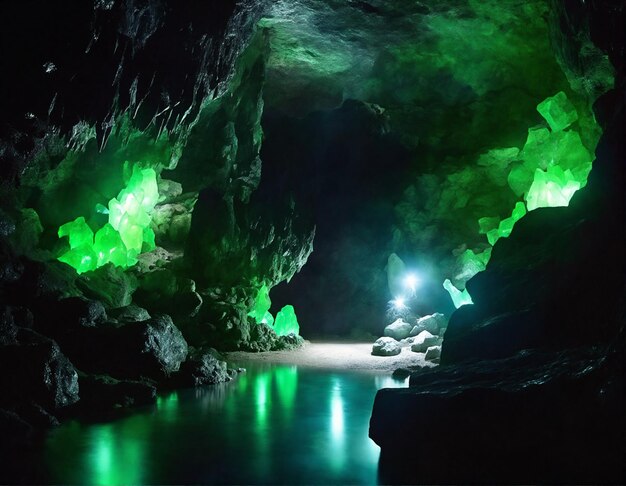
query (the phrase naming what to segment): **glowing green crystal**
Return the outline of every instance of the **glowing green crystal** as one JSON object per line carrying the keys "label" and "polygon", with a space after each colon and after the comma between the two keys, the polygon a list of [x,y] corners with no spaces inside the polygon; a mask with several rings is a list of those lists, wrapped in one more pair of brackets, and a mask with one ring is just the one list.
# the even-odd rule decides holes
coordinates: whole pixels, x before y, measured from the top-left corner
{"label": "glowing green crystal", "polygon": [[537,106],[537,110],[546,120],[553,131],[560,131],[568,127],[578,119],[578,114],[572,103],[570,102],[565,93],[561,91],[555,95],[546,99]]}
{"label": "glowing green crystal", "polygon": [[446,289],[450,295],[452,299],[453,303],[457,309],[464,305],[474,304],[466,288],[462,292],[454,286],[449,279],[446,279],[443,284],[444,289]]}
{"label": "glowing green crystal", "polygon": [[574,193],[580,188],[580,182],[577,181],[570,170],[564,170],[556,165],[548,168],[545,172],[539,169],[536,169],[535,178],[526,198],[529,211],[543,207],[552,207],[567,206]]}
{"label": "glowing green crystal", "polygon": [[100,204],[96,205],[96,211],[102,214],[108,214],[109,222],[94,235],[82,216],[60,227],[58,233],[59,237],[69,236],[70,251],[58,258],[72,266],[80,273],[91,270],[110,262],[117,266],[127,267],[136,264],[138,255],[143,251],[149,251],[155,248],[155,234],[151,227],[151,213],[158,200],[158,190],[155,171],[151,169],[142,169],[136,164],[126,187],[120,191],[117,198],[112,198],[106,208]]}
{"label": "glowing green crystal", "polygon": [[292,333],[298,336],[299,332],[299,326],[295,311],[292,305],[286,305],[277,314],[274,325],[274,330],[278,336],[285,336]]}
{"label": "glowing green crystal", "polygon": [[484,271],[490,259],[492,249],[487,247],[484,251],[477,253],[469,249],[461,254],[458,260],[458,264],[462,270],[455,276],[455,280],[459,281],[466,282],[478,273]]}
{"label": "glowing green crystal", "polygon": [[254,306],[247,316],[253,317],[258,324],[267,324],[271,326],[274,322],[274,319],[269,310],[271,306],[271,300],[269,296],[269,289],[266,284],[263,284],[257,293]]}
{"label": "glowing green crystal", "polygon": [[127,250],[119,234],[109,222],[96,233],[95,237],[94,250],[97,256],[97,266],[100,267],[110,262],[117,266],[125,267],[127,264]]}
{"label": "glowing green crystal", "polygon": [[485,234],[489,242],[492,246],[501,238],[506,238],[510,235],[515,224],[518,221],[526,214],[526,208],[523,202],[519,201],[515,206],[510,217],[499,221],[498,218],[491,218],[487,217],[479,219],[480,234]]}
{"label": "glowing green crystal", "polygon": [[93,231],[87,224],[84,217],[81,216],[72,221],[61,226],[58,231],[58,237],[60,238],[65,236],[69,236],[69,244],[71,249],[93,245],[94,235]]}
{"label": "glowing green crystal", "polygon": [[73,248],[58,258],[61,261],[70,265],[76,269],[78,273],[82,273],[93,270],[97,267],[97,257],[91,245],[84,245]]}

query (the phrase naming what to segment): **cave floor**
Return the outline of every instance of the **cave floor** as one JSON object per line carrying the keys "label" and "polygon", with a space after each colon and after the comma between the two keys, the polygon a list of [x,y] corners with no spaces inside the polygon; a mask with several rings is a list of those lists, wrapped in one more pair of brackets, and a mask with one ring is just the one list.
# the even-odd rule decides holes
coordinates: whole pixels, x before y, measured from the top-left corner
{"label": "cave floor", "polygon": [[249,363],[285,364],[324,369],[333,369],[370,372],[392,372],[399,368],[432,367],[436,365],[424,359],[425,354],[412,352],[409,347],[402,348],[402,352],[395,356],[384,357],[371,355],[372,343],[356,342],[307,342],[303,347],[295,350],[283,351],[274,351],[254,353],[248,352],[232,352],[226,354],[228,361],[245,366]]}

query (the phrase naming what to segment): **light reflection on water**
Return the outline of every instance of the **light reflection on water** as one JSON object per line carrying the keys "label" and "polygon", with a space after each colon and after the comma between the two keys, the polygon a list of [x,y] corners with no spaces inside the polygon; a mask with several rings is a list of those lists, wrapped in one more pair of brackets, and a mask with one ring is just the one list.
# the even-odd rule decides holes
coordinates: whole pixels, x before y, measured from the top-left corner
{"label": "light reflection on water", "polygon": [[376,390],[380,388],[406,386],[407,380],[398,382],[387,376],[304,369],[293,366],[254,366],[232,383],[208,387],[175,391],[159,397],[155,406],[141,408],[129,417],[103,424],[68,423],[54,430],[47,441],[44,460],[47,468],[40,481],[45,482],[84,484],[211,483],[376,484],[379,449],[368,437],[369,419]]}

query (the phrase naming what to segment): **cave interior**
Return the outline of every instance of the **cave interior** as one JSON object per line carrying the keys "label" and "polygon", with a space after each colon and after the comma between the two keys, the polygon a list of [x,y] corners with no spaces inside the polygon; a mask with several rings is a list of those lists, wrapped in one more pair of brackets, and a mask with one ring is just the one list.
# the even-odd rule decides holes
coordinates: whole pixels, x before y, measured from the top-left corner
{"label": "cave interior", "polygon": [[[368,360],[414,359],[387,371],[407,379],[407,386],[372,392],[368,440],[381,448],[376,480],[382,483],[624,483],[623,349],[624,345],[624,3],[613,0],[393,0],[235,0],[177,2],[173,0],[93,0],[77,2],[6,1],[0,3],[0,428],[1,483],[73,482],[32,467],[50,430],[74,420],[108,420],[163,401],[170,390],[243,385],[244,370],[231,362],[231,353],[296,353],[318,343],[367,343]],[[307,478],[261,473],[248,482],[306,484]],[[100,483],[141,483],[139,477],[117,474]],[[228,481],[217,476],[191,476],[195,483]],[[183,476],[155,481],[186,482]]]}

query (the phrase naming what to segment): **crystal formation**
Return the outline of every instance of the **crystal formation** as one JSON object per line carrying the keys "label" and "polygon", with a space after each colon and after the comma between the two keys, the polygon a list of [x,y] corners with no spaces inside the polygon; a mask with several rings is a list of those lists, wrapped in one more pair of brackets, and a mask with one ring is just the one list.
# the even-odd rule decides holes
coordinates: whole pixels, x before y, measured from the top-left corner
{"label": "crystal formation", "polygon": [[291,334],[299,335],[299,324],[294,309],[292,305],[286,305],[277,313],[274,325],[274,330],[278,336],[285,336]]}
{"label": "crystal formation", "polygon": [[[158,200],[158,190],[155,171],[149,168],[144,170],[135,164],[127,186],[119,193],[118,197],[110,200],[108,206],[108,222],[94,234],[83,216],[63,225],[58,230],[59,238],[67,236],[69,240],[70,250],[60,256],[59,260],[71,265],[80,273],[93,270],[110,262],[124,268],[134,265],[137,261],[137,256],[143,251],[149,251],[155,248],[155,236],[151,226],[151,214]],[[106,209],[99,203],[96,207],[97,212],[104,214]]]}
{"label": "crystal formation", "polygon": [[271,327],[274,322],[274,318],[269,311],[271,304],[271,300],[269,296],[269,287],[264,283],[259,290],[256,297],[254,306],[248,315],[256,320],[257,323],[269,324]]}
{"label": "crystal formation", "polygon": [[450,295],[452,299],[453,303],[457,309],[463,305],[474,304],[466,288],[462,292],[454,286],[449,279],[446,279],[443,284],[443,287],[447,290]]}
{"label": "crystal formation", "polygon": [[537,106],[537,111],[545,118],[553,132],[559,131],[568,127],[573,123],[578,120],[578,114],[575,108],[569,100],[564,92],[560,91],[555,95],[546,99]]}

